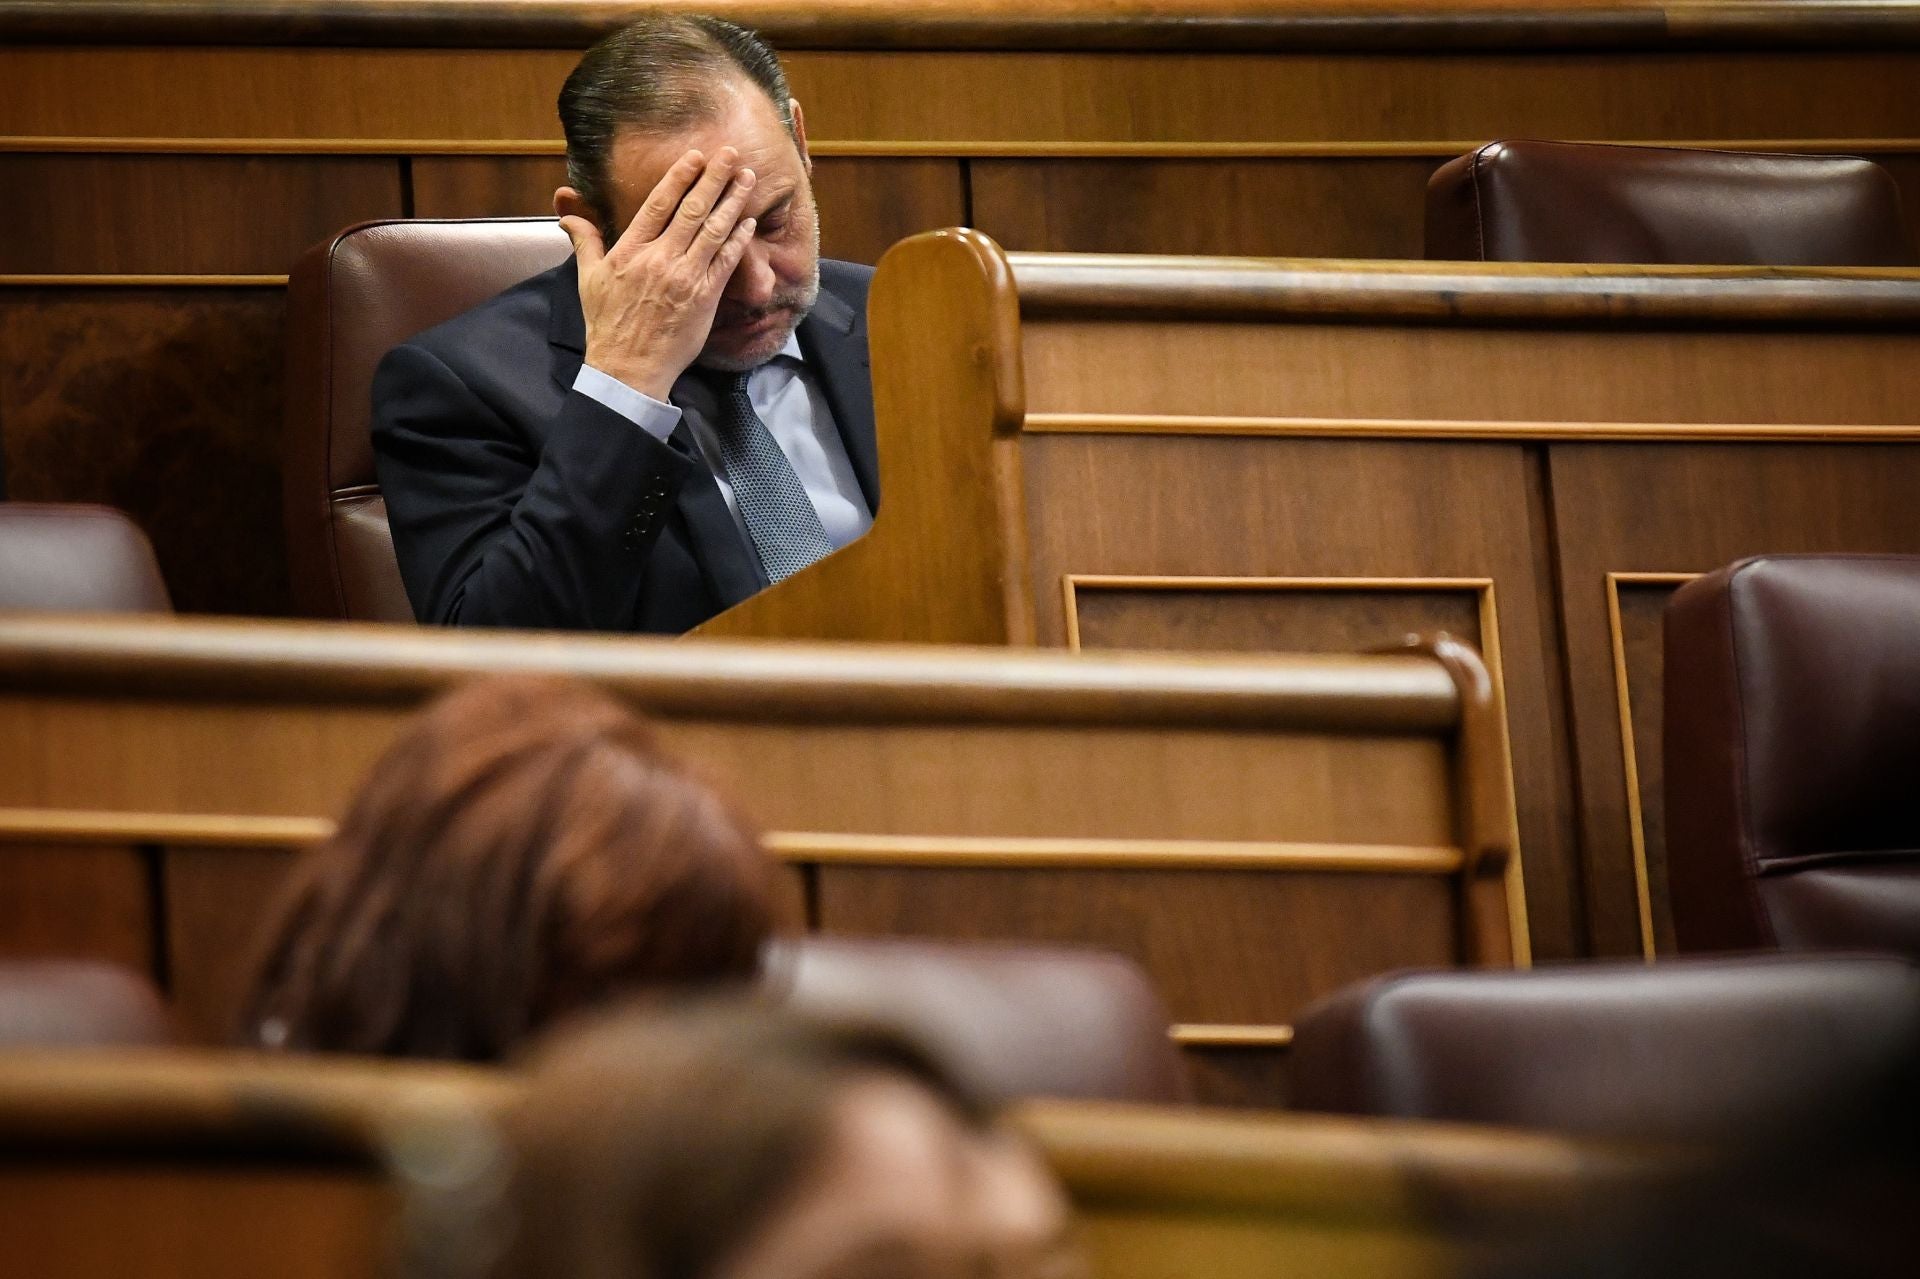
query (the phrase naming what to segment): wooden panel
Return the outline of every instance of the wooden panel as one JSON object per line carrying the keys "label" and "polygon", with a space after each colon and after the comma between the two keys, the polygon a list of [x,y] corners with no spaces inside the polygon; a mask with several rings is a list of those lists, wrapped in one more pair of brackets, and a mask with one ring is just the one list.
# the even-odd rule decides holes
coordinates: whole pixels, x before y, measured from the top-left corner
{"label": "wooden panel", "polygon": [[1906,219],[1909,235],[1916,245],[1920,245],[1920,155],[1877,153],[1869,157],[1888,170],[1901,191],[1902,209]]}
{"label": "wooden panel", "polygon": [[[1742,556],[1762,553],[1847,551],[1920,552],[1920,518],[1913,501],[1913,477],[1920,468],[1920,446],[1553,445],[1549,451],[1566,640],[1594,945],[1603,954],[1639,953],[1641,942],[1605,575],[1623,572],[1705,572]],[[1641,718],[1659,703],[1658,654],[1646,614],[1657,595],[1629,604],[1634,616],[1625,617],[1642,813],[1661,807],[1658,720]],[[1649,865],[1662,868],[1666,855],[1657,824],[1647,827]]]}
{"label": "wooden panel", "polygon": [[413,215],[424,218],[455,218],[553,215],[553,193],[565,180],[565,159],[558,154],[528,156],[460,155],[424,155],[411,158],[410,167]]}
{"label": "wooden panel", "polygon": [[234,1042],[236,1021],[261,935],[272,916],[277,894],[296,856],[288,849],[232,847],[211,848],[177,847],[167,851],[164,880],[172,1003],[181,1032],[192,1042],[216,1045]]}
{"label": "wooden panel", "polygon": [[0,202],[0,274],[284,274],[307,246],[353,222],[401,214],[400,167],[390,158],[267,158],[236,156],[0,155],[0,189],[13,194]]}
{"label": "wooden panel", "polygon": [[1823,424],[1911,425],[1920,394],[1920,364],[1911,333],[1877,332],[1580,330],[1289,323],[1279,341],[1272,327],[1221,323],[1052,323],[1025,328],[1029,413],[1225,415],[1282,418],[1495,422]]}
{"label": "wooden panel", "polygon": [[[1498,646],[1485,645],[1505,694],[1529,909],[1536,953],[1546,958],[1576,955],[1582,945],[1571,775],[1559,691],[1558,648],[1538,482],[1524,445],[1080,435],[1023,436],[1033,596],[1043,642],[1066,643],[1060,580],[1067,574],[1102,573],[1255,578],[1398,578],[1415,590],[1410,602],[1399,592],[1236,591],[1207,599],[1205,611],[1165,611],[1150,621],[1133,613],[1117,638],[1153,646],[1178,637],[1202,648],[1237,648],[1271,624],[1270,650],[1325,645],[1350,651],[1396,643],[1409,623],[1475,621],[1466,634],[1482,639],[1476,590],[1418,588],[1419,579],[1491,580],[1499,619]],[[1077,592],[1081,608],[1108,609],[1101,592]],[[1105,362],[1082,349],[1083,363]]]}
{"label": "wooden panel", "polygon": [[45,1160],[0,1165],[0,1236],[7,1240],[10,1271],[19,1274],[94,1279],[138,1274],[146,1279],[254,1279],[266,1273],[291,1279],[331,1279],[379,1274],[392,1218],[381,1187],[369,1176],[344,1170],[181,1163],[170,1167],[141,1163],[89,1165]]}
{"label": "wooden panel", "polygon": [[[1920,135],[1910,86],[1920,57],[1909,50],[1677,53],[1393,54],[1258,54],[888,51],[881,53],[801,50],[784,58],[795,94],[806,105],[810,134],[823,148],[842,139],[962,151],[965,144],[1117,144],[1219,142],[1327,144],[1390,141],[1459,150],[1496,137],[1526,136],[1625,141],[1913,138]],[[15,88],[0,104],[0,135],[493,141],[553,145],[559,136],[552,103],[577,54],[569,50],[70,48],[54,46],[0,49],[0,80]]]}
{"label": "wooden panel", "polygon": [[20,500],[101,502],[127,511],[152,539],[176,607],[187,612],[284,613],[289,606],[282,535],[279,462],[284,296],[281,290],[96,290],[28,289],[0,291],[0,430],[4,430],[9,496]]}
{"label": "wooden panel", "polygon": [[1201,589],[1154,589],[1080,586],[1075,593],[1078,636],[1082,647],[1190,651],[1260,651],[1347,652],[1390,646],[1407,634],[1443,632],[1484,651],[1480,620],[1480,592],[1470,587],[1451,590],[1419,587],[1342,589],[1305,579],[1285,586]]}
{"label": "wooden panel", "polygon": [[973,224],[1011,250],[1380,258],[1422,257],[1425,183],[1438,158],[1403,157],[1203,160],[978,160],[971,165]]}
{"label": "wooden panel", "polygon": [[134,847],[76,848],[27,844],[0,845],[0,956],[92,958],[118,964],[151,974],[155,945],[152,880],[146,855]]}
{"label": "wooden panel", "polygon": [[968,220],[963,163],[954,160],[821,157],[815,161],[814,183],[821,216],[822,253],[828,256],[873,265],[893,243],[918,232],[963,224]]}
{"label": "wooden panel", "polygon": [[1181,1052],[1195,1096],[1211,1106],[1243,1108],[1285,1108],[1288,1098],[1287,1047],[1267,1047],[1185,1045]]}
{"label": "wooden panel", "polygon": [[976,939],[1009,937],[1095,946],[1130,955],[1144,966],[1176,1022],[1287,1024],[1306,1002],[1363,976],[1402,967],[1453,967],[1460,962],[1448,904],[1455,887],[1444,877],[1300,874],[1273,876],[1181,871],[1035,873],[826,867],[820,873],[821,927],[828,932]]}

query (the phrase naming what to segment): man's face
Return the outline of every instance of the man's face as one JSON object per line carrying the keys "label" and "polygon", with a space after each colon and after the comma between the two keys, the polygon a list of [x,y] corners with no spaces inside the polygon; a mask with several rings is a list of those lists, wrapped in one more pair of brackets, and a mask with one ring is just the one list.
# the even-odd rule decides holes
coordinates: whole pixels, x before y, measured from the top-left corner
{"label": "man's face", "polygon": [[787,1194],[779,1208],[749,1234],[742,1252],[720,1267],[718,1279],[1085,1279],[1086,1274],[1059,1186],[1024,1143],[1009,1133],[970,1131],[921,1088],[893,1078],[875,1077],[847,1088],[820,1159]]}
{"label": "man's face", "polygon": [[671,165],[691,148],[710,156],[728,144],[739,152],[741,165],[757,176],[744,213],[758,220],[755,235],[724,290],[710,335],[696,363],[725,371],[744,371],[762,364],[778,352],[813,305],[818,291],[818,223],[799,107],[794,105],[795,134],[790,134],[765,94],[745,79],[733,79],[715,88],[716,112],[707,120],[673,136],[647,135],[633,129],[617,135],[610,157],[609,173],[614,222],[609,244],[623,231]]}

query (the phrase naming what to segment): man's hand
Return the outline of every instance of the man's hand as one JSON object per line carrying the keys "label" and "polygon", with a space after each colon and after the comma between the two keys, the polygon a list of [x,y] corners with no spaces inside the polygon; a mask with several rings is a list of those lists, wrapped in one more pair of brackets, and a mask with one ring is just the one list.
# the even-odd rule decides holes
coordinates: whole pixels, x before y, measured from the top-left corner
{"label": "man's hand", "polygon": [[737,168],[738,152],[724,146],[708,161],[699,151],[688,151],[664,176],[610,250],[594,224],[578,216],[561,217],[560,224],[572,240],[578,261],[579,289],[586,326],[586,363],[654,398],[665,402],[675,379],[694,361],[709,337],[720,295],[754,235],[755,219],[740,216],[756,177],[750,168]]}

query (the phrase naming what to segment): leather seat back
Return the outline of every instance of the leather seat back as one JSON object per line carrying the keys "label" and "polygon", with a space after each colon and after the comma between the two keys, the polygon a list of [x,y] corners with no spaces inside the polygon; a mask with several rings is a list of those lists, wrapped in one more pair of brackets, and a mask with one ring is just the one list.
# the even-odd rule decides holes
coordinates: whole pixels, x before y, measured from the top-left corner
{"label": "leather seat back", "polygon": [[1909,266],[1920,262],[1903,213],[1899,190],[1885,168],[1866,160],[1843,156],[1748,153],[1675,148],[1515,141],[1491,143],[1444,165],[1429,179],[1425,255],[1430,259],[1487,261],[1806,266]]}
{"label": "leather seat back", "polygon": [[170,598],[146,534],[125,515],[110,508],[90,505],[0,502],[0,609],[60,612],[172,613]]}
{"label": "leather seat back", "polygon": [[157,990],[142,976],[108,964],[69,960],[0,960],[0,1047],[78,1048],[167,1045],[173,1038],[169,1018]]}
{"label": "leather seat back", "polygon": [[1893,956],[1758,956],[1741,958],[1581,964],[1538,970],[1416,973],[1380,977],[1336,993],[1298,1018],[1290,1069],[1296,1109],[1526,1126],[1621,1138],[1686,1140],[1752,1136],[1765,1125],[1885,1083],[1920,1042],[1920,970]]}
{"label": "leather seat back", "polygon": [[554,219],[381,220],[357,225],[307,251],[290,276],[284,476],[288,549],[296,606],[310,617],[412,622],[413,613],[401,580],[375,472],[371,443],[371,386],[374,370],[387,351],[419,332],[459,315],[523,279],[560,264],[571,246]]}
{"label": "leather seat back", "polygon": [[1669,889],[1677,940],[1684,950],[1835,947],[1885,949],[1920,957],[1920,556],[1798,555],[1746,559],[1686,585],[1671,600],[1665,618],[1665,783]]}
{"label": "leather seat back", "polygon": [[922,1039],[986,1096],[997,1098],[1047,1097],[1152,1102],[1182,1102],[1189,1095],[1183,1064],[1169,1037],[1168,1015],[1140,967],[1120,956],[1082,949],[892,939],[809,936],[775,942],[766,955],[766,983],[777,994],[809,1013],[870,1018],[892,1023]]}

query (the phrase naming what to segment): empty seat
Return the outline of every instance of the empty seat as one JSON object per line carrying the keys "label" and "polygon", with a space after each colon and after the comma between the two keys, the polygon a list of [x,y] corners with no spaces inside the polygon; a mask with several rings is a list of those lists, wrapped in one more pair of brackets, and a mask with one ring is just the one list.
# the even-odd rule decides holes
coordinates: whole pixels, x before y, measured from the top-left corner
{"label": "empty seat", "polygon": [[1120,956],[1084,949],[909,940],[811,936],[777,942],[767,951],[767,982],[772,989],[809,1013],[869,1017],[890,1022],[916,1035],[951,1062],[971,1086],[992,1097],[1046,1097],[1178,1102],[1188,1096],[1183,1065],[1169,1037],[1169,1017],[1139,966]]}
{"label": "empty seat", "polygon": [[1431,259],[1484,261],[1809,266],[1907,266],[1920,262],[1904,220],[1899,190],[1885,169],[1867,160],[1843,156],[1773,154],[1532,141],[1490,143],[1443,166],[1429,179],[1425,254]]}
{"label": "empty seat", "polygon": [[68,1048],[165,1045],[172,1040],[169,1020],[157,990],[142,976],[110,964],[68,960],[0,960],[0,1047]]}
{"label": "empty seat", "polygon": [[371,387],[374,370],[387,351],[417,333],[454,317],[523,279],[559,264],[571,250],[555,219],[508,219],[379,221],[358,225],[311,249],[296,266],[289,280],[288,347],[283,478],[288,551],[295,604],[306,616],[381,621],[414,621],[395,557],[384,502],[378,490],[371,440]]}
{"label": "empty seat", "polygon": [[1293,1104],[1297,1109],[1529,1126],[1597,1136],[1678,1139],[1751,1135],[1753,1129],[1829,1099],[1859,1098],[1902,1064],[1920,1038],[1920,970],[1893,956],[1757,956],[1740,958],[1582,964],[1530,971],[1418,973],[1386,976],[1348,988],[1313,1007],[1297,1022],[1292,1065]]}
{"label": "empty seat", "polygon": [[1665,792],[1669,890],[1676,937],[1682,950],[1857,948],[1920,952],[1920,557],[1812,555],[1747,558],[1677,591],[1665,616]]}
{"label": "empty seat", "polygon": [[171,613],[171,601],[147,537],[125,514],[95,505],[0,502],[0,609],[62,612]]}

